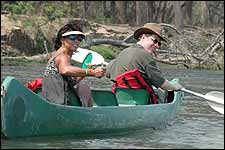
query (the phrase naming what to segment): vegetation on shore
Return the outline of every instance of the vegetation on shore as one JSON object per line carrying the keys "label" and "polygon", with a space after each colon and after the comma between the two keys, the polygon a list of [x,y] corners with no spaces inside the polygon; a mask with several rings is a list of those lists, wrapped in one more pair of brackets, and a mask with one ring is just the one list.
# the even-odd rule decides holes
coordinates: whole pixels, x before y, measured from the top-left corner
{"label": "vegetation on shore", "polygon": [[[25,58],[27,57],[19,57],[21,58],[16,57],[12,58],[14,57],[6,58],[8,57],[1,57],[1,65],[4,66],[45,66],[47,63],[47,59],[39,60],[29,60]],[[105,45],[94,45],[96,46],[92,46],[92,50],[96,51],[97,52],[103,56],[105,56],[104,57],[106,61],[109,61],[117,56],[114,55],[119,52],[121,49],[117,47]],[[80,66],[78,65],[82,65],[78,62],[74,61],[72,61],[73,65]]]}

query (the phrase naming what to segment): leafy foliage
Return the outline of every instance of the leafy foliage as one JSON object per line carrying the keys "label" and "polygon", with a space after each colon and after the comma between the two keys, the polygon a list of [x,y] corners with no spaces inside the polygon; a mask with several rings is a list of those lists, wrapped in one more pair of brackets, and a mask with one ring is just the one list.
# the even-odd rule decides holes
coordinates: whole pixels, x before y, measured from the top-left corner
{"label": "leafy foliage", "polygon": [[[40,16],[46,17],[50,20],[54,20],[58,18],[64,17],[73,18],[84,18],[95,22],[107,24],[112,24],[118,23],[118,20],[122,19],[122,22],[126,24],[136,24],[137,18],[141,18],[136,13],[137,5],[135,1],[126,1],[122,2],[114,1],[2,1],[2,10],[5,10],[17,15],[22,14]],[[206,17],[202,15],[202,11],[204,6],[202,6],[200,1],[193,1],[193,5],[191,5],[191,13],[193,17],[188,18],[184,16],[185,20],[189,20],[193,19],[192,25],[201,25],[206,22],[202,22],[202,18],[206,18],[207,20],[206,24],[210,24],[212,26],[219,25],[223,25],[224,21],[224,1],[212,1],[214,2],[207,1],[203,1],[206,5],[205,7],[207,12],[205,12]],[[148,22],[156,22],[173,23],[175,16],[175,9],[173,6],[174,2],[166,1],[154,1],[148,2],[142,0],[143,6],[140,11],[146,12],[142,17],[143,23]],[[121,16],[120,11],[121,11],[124,17]],[[187,4],[184,4],[184,7],[187,7]],[[186,14],[185,10],[183,13]]]}
{"label": "leafy foliage", "polygon": [[18,1],[16,2],[14,3],[16,4],[7,3],[2,6],[4,10],[10,11],[12,14],[28,14],[29,12],[33,12],[34,10],[34,6],[30,3],[23,1]]}
{"label": "leafy foliage", "polygon": [[110,60],[116,57],[115,55],[120,51],[121,51],[121,49],[117,47],[109,46],[97,45],[99,46],[92,46],[91,49],[97,52],[103,56],[105,56],[103,57],[107,60]]}

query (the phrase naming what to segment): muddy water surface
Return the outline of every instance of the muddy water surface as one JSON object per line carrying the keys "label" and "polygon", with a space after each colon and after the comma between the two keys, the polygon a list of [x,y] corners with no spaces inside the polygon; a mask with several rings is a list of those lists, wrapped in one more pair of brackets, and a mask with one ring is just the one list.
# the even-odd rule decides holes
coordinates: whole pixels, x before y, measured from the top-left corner
{"label": "muddy water surface", "polygon": [[[112,149],[131,148],[137,149],[142,148],[156,149],[154,148],[173,149],[192,149],[196,148],[205,149],[203,148],[209,149],[213,148],[218,149],[224,149],[224,116],[219,114],[210,108],[204,99],[187,94],[185,94],[185,98],[182,104],[181,110],[174,123],[163,129],[145,129],[137,131],[131,131],[127,133],[101,135],[79,136],[51,137],[26,138],[13,140],[9,140],[1,139],[1,148],[20,148],[29,149],[36,148],[40,149],[47,148],[76,148],[89,149],[93,148],[100,149],[108,148]],[[217,91],[224,92],[224,75],[223,71],[194,70],[176,69],[162,68],[161,70],[166,78],[171,79],[175,77],[179,78],[181,83],[188,89],[204,94],[211,91]],[[2,66],[1,71],[1,82],[7,76],[13,76],[19,79],[24,84],[32,80],[37,77],[42,76],[45,67],[34,67]],[[110,89],[111,82],[104,78],[99,79],[85,78],[92,88],[106,88]]]}

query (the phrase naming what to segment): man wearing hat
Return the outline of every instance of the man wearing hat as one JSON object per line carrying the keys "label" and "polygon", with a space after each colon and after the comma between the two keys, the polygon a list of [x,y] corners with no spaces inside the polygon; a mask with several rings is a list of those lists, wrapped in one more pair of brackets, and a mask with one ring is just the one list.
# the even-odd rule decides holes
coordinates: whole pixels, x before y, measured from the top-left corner
{"label": "man wearing hat", "polygon": [[182,85],[178,84],[173,85],[166,79],[162,76],[161,72],[153,58],[156,54],[155,49],[161,46],[161,41],[167,41],[160,35],[161,27],[159,24],[153,23],[146,23],[144,26],[138,29],[134,32],[134,37],[138,42],[130,47],[127,48],[122,51],[121,52],[116,59],[112,60],[107,67],[106,76],[107,77],[113,79],[114,79],[119,75],[127,71],[137,68],[146,82],[147,84],[166,90],[180,90],[182,87]]}

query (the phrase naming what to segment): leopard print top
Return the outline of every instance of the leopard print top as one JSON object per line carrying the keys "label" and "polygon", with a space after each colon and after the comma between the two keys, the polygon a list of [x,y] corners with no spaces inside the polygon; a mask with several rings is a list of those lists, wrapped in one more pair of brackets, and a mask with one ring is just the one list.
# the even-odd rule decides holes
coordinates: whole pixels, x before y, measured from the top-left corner
{"label": "leopard print top", "polygon": [[55,74],[59,73],[59,72],[56,65],[55,58],[59,55],[57,55],[50,61],[49,61],[45,70],[44,76],[46,76],[50,74]]}
{"label": "leopard print top", "polygon": [[[60,74],[56,65],[55,58],[59,55],[61,54],[59,54],[57,55],[53,58],[51,58],[53,59],[49,61],[45,70],[44,75],[44,76],[48,76],[50,74]],[[75,77],[72,78],[71,76],[61,76],[65,79],[64,80],[68,81],[72,86],[73,84],[73,86],[77,84],[77,78]]]}

